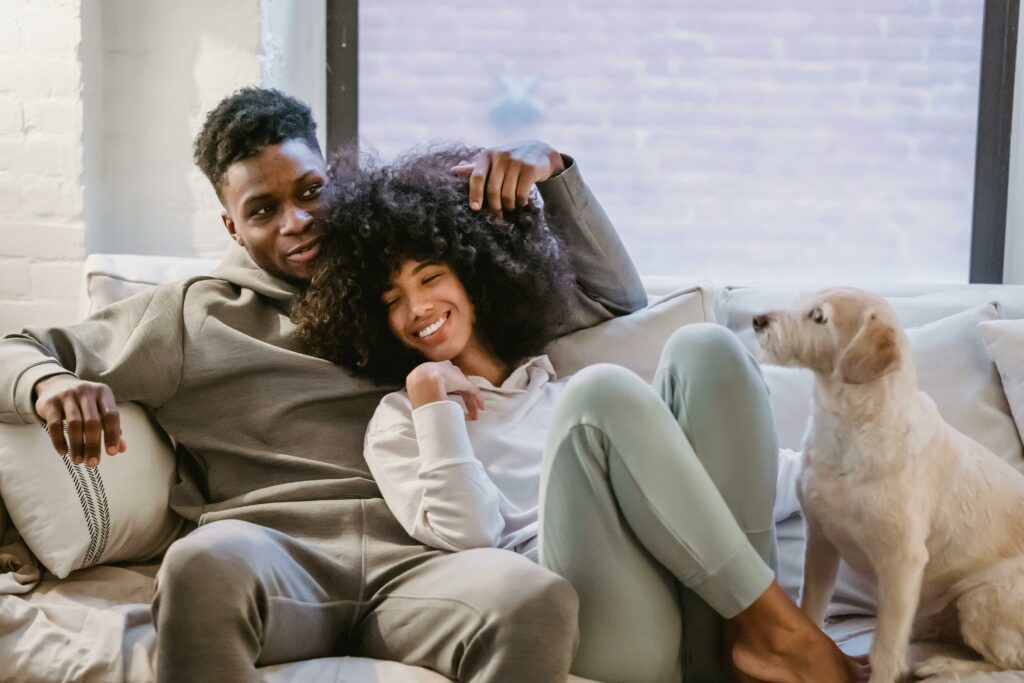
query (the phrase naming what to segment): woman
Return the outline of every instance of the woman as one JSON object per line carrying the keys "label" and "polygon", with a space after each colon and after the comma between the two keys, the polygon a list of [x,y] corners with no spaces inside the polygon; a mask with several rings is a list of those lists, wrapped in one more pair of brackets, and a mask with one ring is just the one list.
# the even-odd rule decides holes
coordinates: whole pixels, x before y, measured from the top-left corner
{"label": "woman", "polygon": [[776,449],[769,404],[757,366],[729,332],[712,324],[684,327],[667,343],[653,388],[628,371],[608,364],[588,368],[572,378],[557,378],[543,350],[568,304],[573,278],[564,248],[548,230],[536,203],[497,216],[466,207],[466,181],[450,171],[474,151],[453,146],[346,173],[322,212],[321,261],[310,285],[296,303],[293,315],[309,350],[378,382],[405,385],[382,401],[366,433],[365,456],[387,502],[411,537],[447,551],[492,545],[523,553],[571,580],[580,597],[580,642],[573,673],[603,681],[727,681],[721,662],[741,681],[846,681],[862,674],[786,597],[773,579],[774,532],[772,520]]}

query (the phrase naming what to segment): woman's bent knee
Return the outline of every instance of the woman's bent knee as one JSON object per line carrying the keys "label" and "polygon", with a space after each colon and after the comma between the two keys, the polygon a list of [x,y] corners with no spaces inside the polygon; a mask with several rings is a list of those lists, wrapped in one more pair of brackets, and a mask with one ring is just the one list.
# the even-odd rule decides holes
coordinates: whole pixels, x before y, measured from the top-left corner
{"label": "woman's bent knee", "polygon": [[696,382],[718,392],[734,387],[749,387],[754,383],[763,384],[758,366],[752,355],[732,331],[721,325],[710,323],[696,323],[679,328],[670,338],[664,347],[658,373],[659,379],[668,375],[679,381]]}
{"label": "woman's bent knee", "polygon": [[648,399],[649,387],[638,375],[623,367],[606,363],[600,363],[585,368],[576,374],[570,381],[561,400],[562,409],[579,414],[613,415],[621,411],[625,405],[635,405],[635,401]]}

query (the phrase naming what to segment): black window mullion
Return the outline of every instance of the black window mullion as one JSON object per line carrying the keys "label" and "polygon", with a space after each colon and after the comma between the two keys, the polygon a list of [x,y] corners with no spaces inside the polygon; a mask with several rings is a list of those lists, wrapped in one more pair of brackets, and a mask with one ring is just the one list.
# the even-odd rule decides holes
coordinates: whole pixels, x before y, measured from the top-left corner
{"label": "black window mullion", "polygon": [[1019,0],[985,0],[979,95],[973,217],[969,276],[972,283],[1001,283],[1003,278],[1011,131],[1018,26]]}
{"label": "black window mullion", "polygon": [[356,144],[358,138],[358,0],[326,0],[326,144],[328,153]]}

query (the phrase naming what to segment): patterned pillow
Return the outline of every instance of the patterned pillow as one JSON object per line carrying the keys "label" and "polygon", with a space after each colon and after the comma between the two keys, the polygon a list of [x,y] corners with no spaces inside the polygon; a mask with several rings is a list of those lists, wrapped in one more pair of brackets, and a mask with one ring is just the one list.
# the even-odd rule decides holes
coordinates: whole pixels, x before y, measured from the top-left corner
{"label": "patterned pillow", "polygon": [[72,571],[97,564],[148,559],[158,555],[179,535],[183,520],[168,509],[169,492],[175,480],[175,457],[170,445],[142,408],[132,403],[121,403],[121,427],[129,450],[114,457],[103,455],[97,469],[72,464],[69,455],[57,456],[44,429],[35,425],[0,424],[0,496],[7,508],[11,523],[17,528],[26,544],[44,566],[59,578],[65,578]]}

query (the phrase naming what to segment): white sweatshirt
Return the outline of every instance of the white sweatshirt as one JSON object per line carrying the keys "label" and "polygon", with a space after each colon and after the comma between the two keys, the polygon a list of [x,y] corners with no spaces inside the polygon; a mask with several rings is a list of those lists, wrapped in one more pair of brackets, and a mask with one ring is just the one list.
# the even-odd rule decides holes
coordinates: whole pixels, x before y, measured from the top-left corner
{"label": "white sweatshirt", "polygon": [[406,391],[389,393],[381,402],[367,430],[364,453],[370,469],[395,516],[410,535],[429,546],[452,550],[487,547],[507,548],[537,560],[538,505],[541,458],[555,408],[568,378],[558,380],[547,356],[537,356],[520,365],[498,388],[479,376],[468,379],[481,388],[485,407],[474,422],[467,420],[461,398],[431,403],[413,410]]}
{"label": "white sweatshirt", "polygon": [[[463,402],[456,396],[413,410],[406,391],[393,392],[384,397],[369,425],[364,448],[365,459],[389,507],[408,534],[426,545],[452,551],[489,546],[512,550],[537,561],[539,483],[543,451],[555,408],[569,378],[558,379],[547,356],[536,356],[518,367],[498,388],[482,377],[472,376],[468,379],[481,388],[485,406],[475,421],[466,420]],[[777,522],[796,511],[795,484],[799,457],[792,451],[780,453],[779,488],[774,512]]]}

